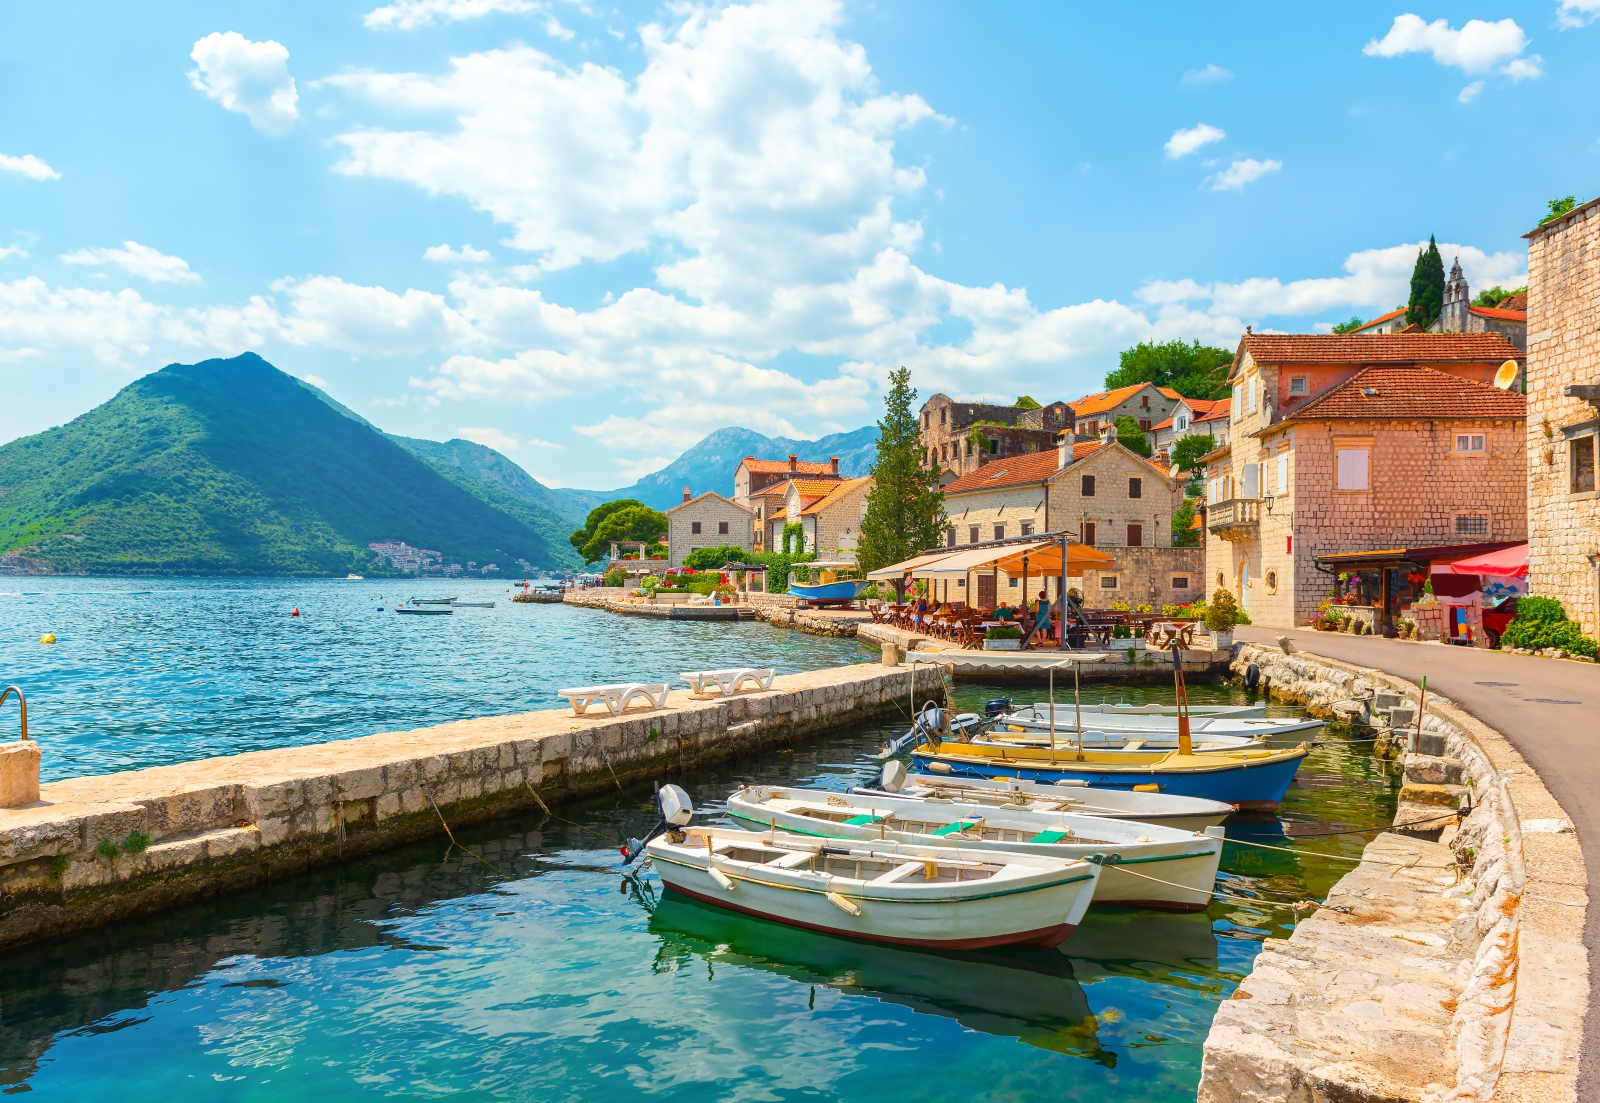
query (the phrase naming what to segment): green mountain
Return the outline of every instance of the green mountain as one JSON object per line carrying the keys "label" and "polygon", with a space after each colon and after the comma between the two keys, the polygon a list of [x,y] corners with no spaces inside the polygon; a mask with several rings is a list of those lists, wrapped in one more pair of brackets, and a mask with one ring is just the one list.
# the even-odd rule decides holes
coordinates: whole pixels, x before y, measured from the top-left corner
{"label": "green mountain", "polygon": [[169,574],[335,575],[374,570],[368,541],[399,540],[477,564],[498,563],[506,574],[521,573],[519,559],[544,568],[571,560],[569,514],[553,512],[484,476],[491,464],[481,459],[471,475],[410,451],[334,402],[251,353],[236,358],[169,366],[126,387],[111,400],[65,425],[0,447],[0,551],[62,571]]}

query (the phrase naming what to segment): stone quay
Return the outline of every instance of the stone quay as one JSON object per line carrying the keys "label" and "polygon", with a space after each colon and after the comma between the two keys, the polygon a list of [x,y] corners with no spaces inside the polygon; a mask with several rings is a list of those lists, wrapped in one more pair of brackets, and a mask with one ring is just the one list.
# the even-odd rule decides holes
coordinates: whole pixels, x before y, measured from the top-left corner
{"label": "stone quay", "polygon": [[884,716],[909,715],[911,698],[944,700],[945,684],[940,670],[868,664],[777,677],[772,689],[723,697],[673,690],[661,710],[575,716],[567,708],[469,720],[419,729],[54,782],[39,787],[37,800],[0,810],[0,948],[159,910],[418,838],[446,835],[447,827],[481,821],[673,774],[688,767]]}

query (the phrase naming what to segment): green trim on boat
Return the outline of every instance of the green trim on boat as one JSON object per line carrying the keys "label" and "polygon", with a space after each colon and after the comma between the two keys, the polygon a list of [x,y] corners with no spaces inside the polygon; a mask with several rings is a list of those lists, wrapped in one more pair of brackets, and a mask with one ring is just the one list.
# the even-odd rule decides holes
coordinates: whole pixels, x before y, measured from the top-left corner
{"label": "green trim on boat", "polygon": [[1056,843],[1065,837],[1065,832],[1054,830],[1045,830],[1028,840],[1028,842],[1038,844],[1051,844]]}

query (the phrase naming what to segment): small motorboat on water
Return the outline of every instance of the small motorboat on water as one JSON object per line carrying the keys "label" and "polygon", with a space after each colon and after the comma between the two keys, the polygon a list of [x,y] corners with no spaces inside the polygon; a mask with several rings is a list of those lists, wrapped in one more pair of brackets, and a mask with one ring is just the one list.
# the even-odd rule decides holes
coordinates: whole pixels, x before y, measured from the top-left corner
{"label": "small motorboat on water", "polygon": [[458,600],[455,597],[420,599],[413,597],[412,600],[413,605],[448,605],[453,604]]}
{"label": "small motorboat on water", "polygon": [[794,926],[862,940],[939,949],[975,949],[1011,945],[1058,946],[1080,922],[1093,895],[1102,867],[1086,862],[1042,855],[899,843],[839,841],[769,831],[764,837],[737,828],[691,827],[692,806],[683,790],[668,784],[656,793],[661,820],[645,841],[630,840],[624,851],[625,863],[642,854],[648,858],[668,889],[715,906]]}
{"label": "small motorboat on water", "polygon": [[454,608],[494,608],[495,602],[491,600],[478,602],[470,601],[454,601],[450,604]]}
{"label": "small motorboat on water", "polygon": [[447,606],[429,605],[415,605],[411,606],[397,605],[394,610],[399,614],[418,615],[449,615],[453,614],[453,609]]}
{"label": "small motorboat on water", "polygon": [[954,777],[919,773],[905,774],[903,762],[889,761],[876,788],[858,787],[851,791],[865,796],[884,791],[903,798],[943,800],[994,807],[1027,808],[1038,811],[1066,811],[1085,816],[1114,818],[1198,832],[1217,825],[1236,811],[1231,804],[1158,792],[1094,788],[1072,779],[1049,784],[1009,778]]}
{"label": "small motorboat on water", "polygon": [[[1109,747],[1137,739],[1146,747],[1163,746],[1176,747],[1179,716],[1175,712],[1097,713],[1088,708],[1076,709],[1072,705],[1056,704],[1054,729],[1059,734],[1076,734],[1079,714],[1086,734],[1092,729],[1105,737],[1096,745]],[[1235,713],[1196,713],[1191,715],[1190,726],[1194,740],[1243,746],[1277,737],[1316,731],[1323,726],[1324,721],[1311,717],[1273,717],[1240,715]],[[997,737],[1006,738],[1008,734],[1047,734],[1051,729],[1050,704],[1041,702],[1004,714],[996,719],[994,729]]]}
{"label": "small motorboat on water", "polygon": [[870,582],[861,576],[858,565],[848,561],[814,562],[797,566],[790,571],[787,586],[788,592],[806,604],[847,604],[853,602]]}
{"label": "small motorboat on water", "polygon": [[[728,816],[749,831],[773,830],[796,835],[847,840],[852,843],[888,842],[982,853],[1035,855],[1091,861],[1104,866],[1094,892],[1094,902],[1182,911],[1203,910],[1210,901],[1222,848],[1222,828],[1211,827],[1206,834],[1111,818],[1090,817],[1063,810],[1046,811],[1023,807],[978,807],[935,798],[909,799],[889,793],[849,794],[775,786],[754,786],[737,791],[728,798]],[[1122,866],[1139,866],[1137,872],[1124,872]]]}

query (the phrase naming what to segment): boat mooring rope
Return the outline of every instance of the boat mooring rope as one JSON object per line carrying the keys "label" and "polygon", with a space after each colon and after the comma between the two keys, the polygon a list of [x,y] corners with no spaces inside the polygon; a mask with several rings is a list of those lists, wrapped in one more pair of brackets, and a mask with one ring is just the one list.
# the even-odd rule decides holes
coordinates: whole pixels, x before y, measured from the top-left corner
{"label": "boat mooring rope", "polygon": [[[451,848],[460,848],[465,853],[483,863],[497,874],[501,871],[486,859],[456,841],[435,800],[427,783],[423,781],[422,785],[430,803],[439,819],[450,843]],[[447,848],[446,859],[450,852]]]}
{"label": "boat mooring rope", "polygon": [[1231,895],[1214,889],[1207,891],[1165,880],[1116,865],[1109,866],[1122,873],[1192,893],[1205,893],[1214,899],[1258,906],[1275,907],[1297,912],[1308,911],[1317,908],[1325,908],[1347,914],[1353,914],[1353,910],[1344,906],[1323,903],[1308,899],[1294,902],[1283,902]]}

